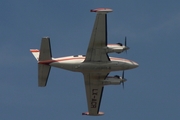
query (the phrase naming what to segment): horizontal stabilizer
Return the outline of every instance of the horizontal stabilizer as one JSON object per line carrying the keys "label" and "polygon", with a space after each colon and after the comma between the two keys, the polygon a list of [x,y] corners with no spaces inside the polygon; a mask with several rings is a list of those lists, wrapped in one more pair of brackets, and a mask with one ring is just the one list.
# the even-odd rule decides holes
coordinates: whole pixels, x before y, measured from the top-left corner
{"label": "horizontal stabilizer", "polygon": [[50,72],[51,66],[43,64],[38,64],[38,86],[41,87],[45,87],[47,83],[49,74]]}
{"label": "horizontal stabilizer", "polygon": [[50,38],[46,37],[44,38],[42,38],[40,50],[39,61],[50,60],[52,59],[52,56],[50,42]]}
{"label": "horizontal stabilizer", "polygon": [[50,43],[50,38],[46,37],[45,37],[43,38],[42,38],[40,50],[39,57],[38,72],[38,86],[41,87],[45,87],[47,83],[49,74],[50,72],[51,66],[46,64],[41,64],[40,62],[46,61],[47,60],[51,60],[52,58],[51,48]]}

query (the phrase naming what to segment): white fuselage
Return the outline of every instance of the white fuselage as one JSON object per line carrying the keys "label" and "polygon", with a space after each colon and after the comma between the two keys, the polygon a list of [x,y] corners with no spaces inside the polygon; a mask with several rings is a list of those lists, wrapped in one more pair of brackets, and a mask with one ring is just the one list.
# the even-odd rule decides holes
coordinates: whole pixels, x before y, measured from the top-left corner
{"label": "white fuselage", "polygon": [[114,71],[125,70],[132,69],[138,67],[138,64],[136,62],[129,60],[121,58],[110,57],[110,60],[112,61],[106,62],[82,62],[85,60],[85,56],[79,55],[75,56],[70,56],[58,58],[53,58],[52,60],[44,61],[39,61],[39,64],[48,64],[52,66],[68,70],[76,72],[109,72]]}

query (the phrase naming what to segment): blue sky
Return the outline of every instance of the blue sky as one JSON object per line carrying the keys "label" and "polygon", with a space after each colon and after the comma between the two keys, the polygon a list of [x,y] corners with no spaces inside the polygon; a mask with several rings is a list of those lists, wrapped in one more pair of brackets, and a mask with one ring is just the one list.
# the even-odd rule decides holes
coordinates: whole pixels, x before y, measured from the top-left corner
{"label": "blue sky", "polygon": [[[146,120],[158,119],[165,120],[180,120],[180,94],[179,65],[180,58],[179,54],[180,48],[180,10],[179,6],[180,2],[177,0],[150,0],[152,1],[139,0],[135,1],[131,0],[124,1],[100,0],[90,0],[92,1],[82,0],[73,1],[67,0],[56,0],[52,1],[44,0],[1,0],[0,3],[0,38],[1,42],[0,47],[0,67],[0,82],[0,120],[18,120],[22,119],[29,120],[44,120],[75,119],[94,119],[105,120],[114,119],[133,120],[131,119]],[[85,54],[89,41],[96,14],[88,12],[90,9],[102,7],[112,8],[113,12],[108,14],[108,43],[113,43],[124,42],[124,37],[127,36],[130,49],[127,54],[110,54],[110,56],[126,58],[137,62],[140,66],[136,69],[125,71],[125,76],[128,80],[125,84],[125,88],[123,91],[122,86],[109,86],[105,87],[102,99],[100,110],[106,113],[100,117],[94,117],[82,116],[81,113],[87,111],[87,107],[84,83],[83,77],[81,73],[76,73],[55,68],[51,69],[47,87],[41,89],[37,85],[37,64],[29,49],[40,47],[40,42],[42,37],[47,36],[51,37],[52,52],[54,57],[58,57],[79,54]],[[121,74],[121,72],[113,72],[109,75]]]}

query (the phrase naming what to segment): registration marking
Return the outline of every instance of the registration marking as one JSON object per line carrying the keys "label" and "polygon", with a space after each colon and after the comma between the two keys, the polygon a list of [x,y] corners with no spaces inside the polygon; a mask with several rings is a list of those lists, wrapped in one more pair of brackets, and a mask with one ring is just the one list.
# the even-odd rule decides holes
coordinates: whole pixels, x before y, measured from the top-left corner
{"label": "registration marking", "polygon": [[96,108],[97,106],[97,101],[98,89],[92,89],[92,95],[91,104],[91,108]]}

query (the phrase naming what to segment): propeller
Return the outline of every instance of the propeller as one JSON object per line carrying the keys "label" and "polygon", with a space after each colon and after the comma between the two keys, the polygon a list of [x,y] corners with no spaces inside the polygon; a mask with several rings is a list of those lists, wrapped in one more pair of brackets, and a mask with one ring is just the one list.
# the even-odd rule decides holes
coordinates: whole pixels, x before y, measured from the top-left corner
{"label": "propeller", "polygon": [[123,90],[124,88],[124,82],[127,81],[124,77],[124,72],[123,70],[121,78],[119,75],[117,75],[113,76],[119,79],[120,79],[120,83],[122,83]]}
{"label": "propeller", "polygon": [[122,84],[124,90],[124,82],[127,81],[124,77],[124,72],[123,70],[122,77]]}
{"label": "propeller", "polygon": [[127,39],[126,41],[127,37],[125,35],[125,47],[126,45],[127,41],[126,43]]}
{"label": "propeller", "polygon": [[119,44],[121,46],[123,46],[123,48],[122,53],[124,50],[127,54],[127,50],[130,49],[127,45],[127,37],[125,35],[125,38],[124,45],[121,43],[116,43]]}
{"label": "propeller", "polygon": [[124,44],[125,48],[124,46],[123,51],[125,51],[127,55],[127,50],[130,49],[127,45],[127,37],[125,35],[125,40]]}

